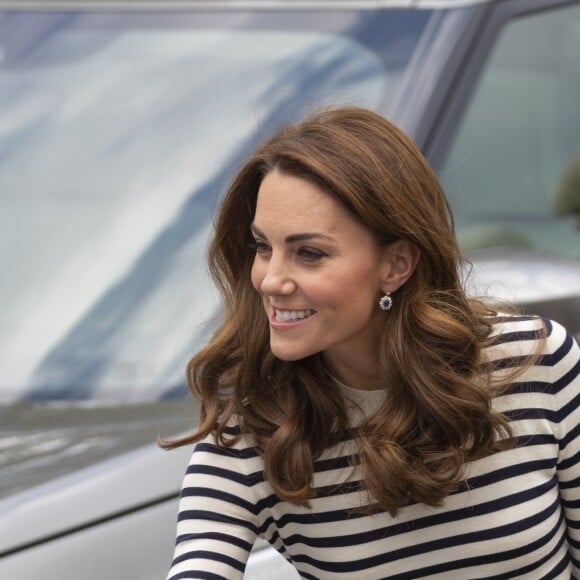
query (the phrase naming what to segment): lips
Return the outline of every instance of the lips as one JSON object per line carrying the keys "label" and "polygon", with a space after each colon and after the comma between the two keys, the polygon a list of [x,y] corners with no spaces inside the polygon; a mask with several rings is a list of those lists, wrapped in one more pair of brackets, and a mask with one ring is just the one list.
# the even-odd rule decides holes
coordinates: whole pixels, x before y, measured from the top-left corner
{"label": "lips", "polygon": [[313,315],[316,311],[312,309],[296,310],[285,310],[274,308],[274,320],[277,322],[290,322],[295,321],[302,320],[309,317]]}

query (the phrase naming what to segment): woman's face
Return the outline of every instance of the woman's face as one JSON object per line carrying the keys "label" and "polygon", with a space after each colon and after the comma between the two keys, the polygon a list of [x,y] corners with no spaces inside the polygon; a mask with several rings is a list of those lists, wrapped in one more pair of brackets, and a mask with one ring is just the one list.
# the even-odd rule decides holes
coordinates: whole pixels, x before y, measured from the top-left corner
{"label": "woman's face", "polygon": [[388,275],[389,263],[368,229],[355,220],[345,208],[322,189],[308,181],[273,170],[264,178],[259,189],[252,231],[255,240],[256,252],[251,273],[253,285],[261,296],[270,325],[270,343],[273,354],[283,360],[294,361],[322,351],[331,366],[341,366],[347,361],[375,357],[385,313],[378,308],[378,301],[382,293],[381,282]]}

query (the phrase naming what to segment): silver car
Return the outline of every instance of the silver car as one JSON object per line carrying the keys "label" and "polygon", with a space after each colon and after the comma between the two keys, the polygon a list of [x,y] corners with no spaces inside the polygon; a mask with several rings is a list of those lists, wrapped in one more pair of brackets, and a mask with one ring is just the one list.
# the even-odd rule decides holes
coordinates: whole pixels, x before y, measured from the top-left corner
{"label": "silver car", "polygon": [[[324,105],[357,104],[378,110],[409,132],[437,170],[455,211],[457,235],[472,266],[463,272],[469,293],[494,296],[556,319],[580,335],[580,0],[211,1],[0,1],[0,423],[0,578],[20,580],[151,580],[165,577],[172,557],[179,488],[192,449],[162,452],[154,442],[193,428],[198,411],[185,386],[186,361],[210,334],[220,307],[205,270],[204,255],[214,211],[233,172],[253,147],[282,123],[299,119],[305,111]],[[272,548],[258,544],[245,571],[247,579],[296,578],[296,572]]]}

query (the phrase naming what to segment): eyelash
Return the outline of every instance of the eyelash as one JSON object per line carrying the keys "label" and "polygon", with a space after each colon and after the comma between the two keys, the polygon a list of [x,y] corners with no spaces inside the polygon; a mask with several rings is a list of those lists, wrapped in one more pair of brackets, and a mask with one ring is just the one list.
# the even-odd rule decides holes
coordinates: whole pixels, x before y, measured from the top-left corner
{"label": "eyelash", "polygon": [[316,262],[327,256],[324,252],[310,248],[301,248],[297,251],[302,260],[312,263],[312,262]]}
{"label": "eyelash", "polygon": [[[301,247],[296,251],[301,260],[307,263],[315,263],[327,256],[327,254],[319,250],[307,247]],[[258,254],[264,254],[271,251],[271,247],[267,244],[259,240],[254,240],[249,243],[249,247],[254,250]]]}
{"label": "eyelash", "polygon": [[271,250],[271,248],[266,244],[265,243],[258,240],[254,240],[249,243],[249,247],[255,251],[257,253],[265,253]]}

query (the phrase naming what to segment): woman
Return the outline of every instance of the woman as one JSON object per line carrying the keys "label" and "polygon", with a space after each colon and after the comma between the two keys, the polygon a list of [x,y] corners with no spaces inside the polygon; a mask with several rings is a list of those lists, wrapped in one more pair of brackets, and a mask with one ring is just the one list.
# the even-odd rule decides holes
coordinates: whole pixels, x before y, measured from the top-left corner
{"label": "woman", "polygon": [[578,572],[580,482],[577,393],[580,389],[578,346],[559,324],[535,318],[500,314],[491,307],[465,296],[457,271],[461,263],[449,208],[436,176],[413,143],[387,120],[364,109],[346,108],[317,113],[300,124],[283,128],[251,156],[234,180],[222,204],[209,254],[210,269],[224,299],[224,319],[209,344],[193,358],[187,370],[190,386],[203,405],[197,432],[168,446],[197,442],[183,485],[175,557],[169,578],[241,578],[254,538],[263,536],[295,566],[303,578],[567,578]]}

